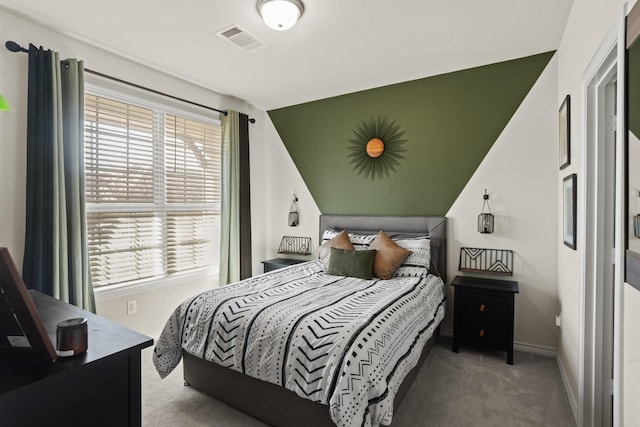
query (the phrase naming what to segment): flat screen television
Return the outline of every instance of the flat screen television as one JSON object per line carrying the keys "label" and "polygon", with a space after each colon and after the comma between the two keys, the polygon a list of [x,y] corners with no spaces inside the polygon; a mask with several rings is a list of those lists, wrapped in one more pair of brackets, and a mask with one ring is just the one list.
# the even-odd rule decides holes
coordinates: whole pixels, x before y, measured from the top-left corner
{"label": "flat screen television", "polygon": [[10,351],[20,352],[33,361],[52,362],[56,360],[57,355],[53,345],[46,331],[31,297],[7,248],[0,247],[0,348]]}

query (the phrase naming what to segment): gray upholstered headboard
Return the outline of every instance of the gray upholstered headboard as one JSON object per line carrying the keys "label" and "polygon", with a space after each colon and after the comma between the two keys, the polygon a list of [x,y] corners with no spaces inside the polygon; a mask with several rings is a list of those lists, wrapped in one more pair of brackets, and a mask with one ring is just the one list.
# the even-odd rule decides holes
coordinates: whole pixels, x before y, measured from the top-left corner
{"label": "gray upholstered headboard", "polygon": [[351,232],[367,234],[374,234],[381,230],[390,235],[395,234],[408,234],[412,235],[425,234],[430,236],[432,251],[432,261],[446,284],[447,277],[447,244],[446,217],[438,216],[383,216],[361,215],[320,215],[320,243],[324,231],[328,229],[341,230],[345,229]]}

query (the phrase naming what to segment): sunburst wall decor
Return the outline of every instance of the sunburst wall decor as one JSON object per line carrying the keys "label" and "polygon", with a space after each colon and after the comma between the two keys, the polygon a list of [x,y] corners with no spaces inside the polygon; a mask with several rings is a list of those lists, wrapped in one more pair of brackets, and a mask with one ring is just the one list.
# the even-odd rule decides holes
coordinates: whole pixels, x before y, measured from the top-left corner
{"label": "sunburst wall decor", "polygon": [[371,179],[387,177],[401,165],[400,160],[404,159],[403,152],[408,151],[404,148],[404,144],[407,140],[403,138],[405,132],[400,130],[400,126],[395,121],[390,121],[385,117],[373,117],[360,123],[353,132],[354,138],[349,140],[348,153],[349,162],[358,174]]}

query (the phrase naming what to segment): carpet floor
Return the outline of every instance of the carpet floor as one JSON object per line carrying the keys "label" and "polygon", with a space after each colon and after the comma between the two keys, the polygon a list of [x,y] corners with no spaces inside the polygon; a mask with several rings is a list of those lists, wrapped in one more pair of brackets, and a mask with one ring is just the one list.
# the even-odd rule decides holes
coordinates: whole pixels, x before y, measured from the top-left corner
{"label": "carpet floor", "polygon": [[[451,352],[451,338],[440,337],[422,367],[416,379],[394,417],[393,427],[434,426],[490,426],[511,427],[524,426],[567,427],[576,425],[561,380],[557,364],[553,358],[521,352],[515,352],[513,366],[505,364],[505,353],[482,352],[462,347],[458,354]],[[143,351],[142,394],[142,423],[146,426],[175,426],[262,427],[266,424],[192,388],[183,386],[181,365],[163,381],[156,373],[151,360],[151,348]]]}

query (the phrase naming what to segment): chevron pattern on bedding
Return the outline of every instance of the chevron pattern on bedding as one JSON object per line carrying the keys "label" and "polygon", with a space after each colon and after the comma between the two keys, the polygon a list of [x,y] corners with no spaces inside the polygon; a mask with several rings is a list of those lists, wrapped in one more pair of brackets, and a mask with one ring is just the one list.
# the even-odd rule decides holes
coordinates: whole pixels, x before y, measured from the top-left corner
{"label": "chevron pattern on bedding", "polygon": [[444,316],[445,294],[442,280],[432,275],[425,277],[402,277],[389,280],[370,280],[324,275],[321,261],[315,260],[253,277],[229,286],[206,292],[186,301],[176,309],[168,321],[154,350],[154,364],[161,377],[168,375],[180,361],[182,350],[253,377],[285,387],[304,398],[328,405],[332,420],[339,426],[390,424],[393,413],[393,399],[404,377],[416,364],[424,345]]}

